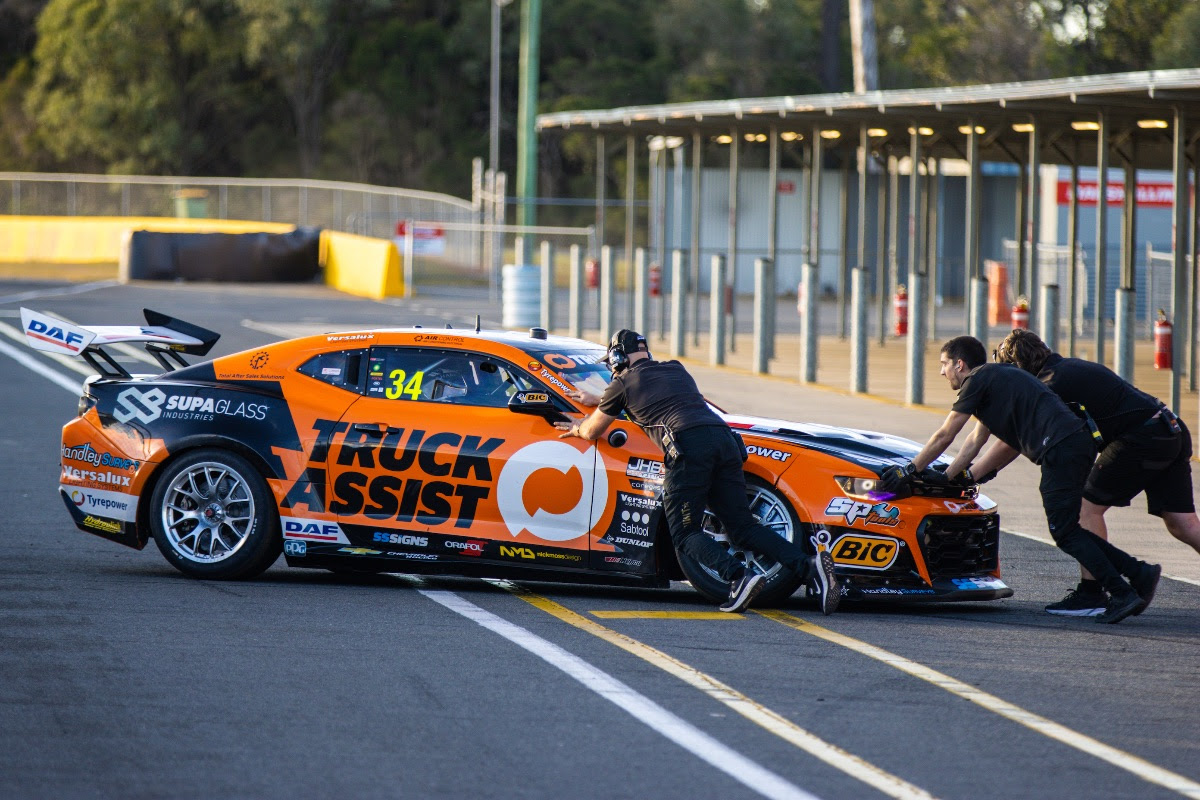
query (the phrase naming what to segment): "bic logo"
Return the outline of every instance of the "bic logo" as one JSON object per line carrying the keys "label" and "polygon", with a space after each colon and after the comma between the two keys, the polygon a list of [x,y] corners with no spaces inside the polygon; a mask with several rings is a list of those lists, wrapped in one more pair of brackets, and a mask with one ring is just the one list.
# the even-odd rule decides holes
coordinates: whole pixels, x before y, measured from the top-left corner
{"label": "bic logo", "polygon": [[523,394],[520,401],[523,403],[545,403],[549,401],[549,396],[545,393],[528,392]]}
{"label": "bic logo", "polygon": [[284,544],[284,550],[286,555],[297,557],[301,557],[306,555],[306,543],[302,541],[287,540]]}
{"label": "bic logo", "polygon": [[525,559],[534,559],[535,555],[531,548],[523,547],[510,547],[501,545],[499,550],[501,557],[519,557]]}
{"label": "bic logo", "polygon": [[845,534],[835,541],[831,549],[832,558],[838,564],[876,570],[885,570],[893,564],[898,553],[899,543],[896,539],[863,535]]}

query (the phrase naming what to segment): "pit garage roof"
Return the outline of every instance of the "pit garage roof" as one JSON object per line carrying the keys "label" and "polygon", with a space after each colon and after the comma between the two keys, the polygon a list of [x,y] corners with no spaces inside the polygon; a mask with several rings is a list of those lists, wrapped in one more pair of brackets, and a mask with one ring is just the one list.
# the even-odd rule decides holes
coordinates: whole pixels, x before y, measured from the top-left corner
{"label": "pit garage roof", "polygon": [[1081,164],[1095,163],[1097,134],[1089,125],[1106,114],[1110,140],[1119,158],[1114,165],[1129,157],[1128,143],[1136,140],[1136,160],[1140,168],[1171,169],[1174,117],[1181,111],[1190,143],[1200,134],[1200,69],[1182,69],[970,86],[709,101],[542,114],[537,119],[539,131],[614,133],[650,136],[741,133],[794,132],[807,139],[815,128],[840,131],[844,142],[857,143],[862,124],[875,129],[875,143],[906,147],[913,127],[931,129],[922,145],[927,156],[963,158],[968,120],[985,129],[979,146],[984,159],[1009,161],[1026,159],[1030,140],[1029,122],[1037,125],[1043,144],[1043,155],[1047,162],[1069,163],[1077,150]]}

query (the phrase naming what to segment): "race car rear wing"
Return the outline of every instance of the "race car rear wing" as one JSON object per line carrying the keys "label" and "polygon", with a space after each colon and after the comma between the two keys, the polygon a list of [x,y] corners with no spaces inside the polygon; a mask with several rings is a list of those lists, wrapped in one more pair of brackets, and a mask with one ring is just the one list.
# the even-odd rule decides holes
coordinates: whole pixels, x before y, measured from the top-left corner
{"label": "race car rear wing", "polygon": [[80,326],[22,306],[21,317],[27,344],[33,349],[45,352],[81,357],[103,377],[130,378],[130,373],[115,360],[104,347],[124,343],[143,343],[147,352],[168,372],[188,365],[181,354],[202,356],[207,354],[220,337],[217,333],[149,309],[144,309],[147,326]]}

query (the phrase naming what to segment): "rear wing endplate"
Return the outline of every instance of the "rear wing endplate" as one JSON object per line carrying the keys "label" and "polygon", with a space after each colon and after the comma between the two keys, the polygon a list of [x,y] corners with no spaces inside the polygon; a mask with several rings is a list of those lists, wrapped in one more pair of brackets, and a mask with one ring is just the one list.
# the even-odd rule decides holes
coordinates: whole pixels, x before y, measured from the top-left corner
{"label": "rear wing endplate", "polygon": [[143,309],[147,324],[143,326],[80,326],[34,310],[21,307],[22,325],[27,344],[33,349],[56,354],[81,357],[104,377],[130,377],[129,372],[117,363],[103,347],[125,343],[141,343],[167,372],[188,365],[181,354],[202,356],[207,354],[220,337],[217,333],[149,309]]}

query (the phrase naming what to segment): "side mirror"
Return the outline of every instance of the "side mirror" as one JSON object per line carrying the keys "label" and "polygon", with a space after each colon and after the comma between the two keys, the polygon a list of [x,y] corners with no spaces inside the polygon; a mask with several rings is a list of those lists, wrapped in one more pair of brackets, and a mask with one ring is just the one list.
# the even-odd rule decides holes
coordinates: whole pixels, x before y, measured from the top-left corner
{"label": "side mirror", "polygon": [[527,391],[514,394],[508,401],[508,409],[514,413],[533,415],[543,417],[548,423],[565,422],[569,419],[560,411],[549,394],[544,392]]}

